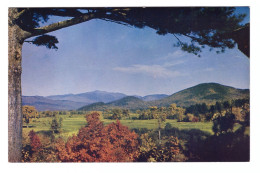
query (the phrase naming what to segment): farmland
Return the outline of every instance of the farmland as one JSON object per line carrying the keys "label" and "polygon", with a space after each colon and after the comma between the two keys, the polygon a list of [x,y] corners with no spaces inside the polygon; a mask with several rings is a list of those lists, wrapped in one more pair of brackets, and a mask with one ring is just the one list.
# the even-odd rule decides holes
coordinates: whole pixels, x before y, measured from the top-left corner
{"label": "farmland", "polygon": [[[62,132],[58,134],[54,134],[57,136],[61,136],[65,138],[66,138],[73,135],[74,134],[76,135],[81,127],[83,127],[87,125],[86,118],[86,114],[76,114],[72,116],[68,115],[58,115],[58,118],[62,117],[63,121],[61,131]],[[179,129],[180,130],[188,130],[195,129],[199,130],[213,134],[212,127],[213,123],[211,122],[177,122],[177,120],[176,119],[172,120],[171,119],[167,119],[164,124],[169,123],[174,127]],[[123,119],[119,121],[130,129],[138,129],[145,128],[149,130],[157,130],[157,121],[156,119],[146,120]],[[23,128],[23,133],[29,133],[29,131],[34,130],[35,132],[42,133],[50,133],[50,125],[52,118],[50,117],[44,117],[42,118],[36,119],[31,122],[29,128]],[[103,119],[102,112],[98,111],[101,115],[101,121],[106,125],[116,121],[116,120]],[[240,125],[236,124],[235,127],[235,131]],[[136,116],[136,114],[131,114],[131,118],[132,117]],[[249,133],[249,131],[247,128],[247,133]]]}

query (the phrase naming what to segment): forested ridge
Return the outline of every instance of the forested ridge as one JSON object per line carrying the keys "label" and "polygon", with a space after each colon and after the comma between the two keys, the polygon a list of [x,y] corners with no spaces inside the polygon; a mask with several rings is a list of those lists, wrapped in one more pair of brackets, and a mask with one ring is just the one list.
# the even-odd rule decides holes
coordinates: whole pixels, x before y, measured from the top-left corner
{"label": "forested ridge", "polygon": [[144,101],[139,98],[133,96],[129,97],[125,97],[121,99],[108,103],[104,104],[100,103],[95,103],[81,107],[77,110],[83,110],[87,111],[96,110],[103,110],[115,107],[131,109],[132,110],[142,109],[146,109],[150,106],[168,106],[173,103],[177,104],[179,106],[186,107],[192,105],[201,103],[214,104],[218,101],[225,101],[234,99],[238,99],[249,98],[249,89],[238,89],[231,87],[215,83],[203,83],[183,90],[164,98],[152,101]]}

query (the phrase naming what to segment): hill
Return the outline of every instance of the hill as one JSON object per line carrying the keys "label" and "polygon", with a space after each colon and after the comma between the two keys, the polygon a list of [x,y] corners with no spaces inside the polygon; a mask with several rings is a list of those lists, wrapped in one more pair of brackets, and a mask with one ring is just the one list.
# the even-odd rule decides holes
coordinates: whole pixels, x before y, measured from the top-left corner
{"label": "hill", "polygon": [[122,99],[111,102],[107,104],[107,106],[114,107],[120,107],[126,109],[131,109],[133,110],[146,108],[148,105],[142,100],[136,97],[132,96],[128,96],[123,98]]}
{"label": "hill", "polygon": [[40,96],[22,96],[22,105],[29,105],[33,106],[39,111],[44,111],[48,110],[52,111],[57,110],[74,110],[86,104],[87,103],[69,101],[67,100],[53,100]]}
{"label": "hill", "polygon": [[73,110],[77,109],[82,110],[102,110],[117,107],[134,110],[139,109],[145,109],[151,106],[168,106],[173,103],[175,103],[179,106],[187,107],[188,106],[199,103],[215,104],[216,101],[223,101],[228,100],[245,98],[249,98],[249,89],[239,89],[232,87],[223,85],[216,83],[204,83],[183,90],[173,94],[169,96],[162,94],[157,94],[145,96],[144,97],[138,96],[128,96],[124,94],[120,93],[114,93],[102,91],[96,91],[77,94],[56,95],[44,97],[40,96],[23,96],[22,99],[23,105],[28,105],[35,106],[37,110],[41,111],[48,110]]}
{"label": "hill", "polygon": [[[103,106],[107,103],[122,99],[123,98],[128,96],[122,93],[117,93],[101,91],[92,91],[94,92],[89,92],[77,94],[76,94],[54,95],[45,97],[41,96],[23,96],[23,105],[28,105],[35,106],[39,111],[54,110],[74,110],[86,105],[89,105],[88,109],[92,110],[99,109],[104,109],[104,107],[110,107],[114,105]],[[168,95],[158,94],[153,94],[155,95],[150,95],[142,97],[140,96],[134,96],[142,100],[150,101],[151,100],[155,100],[166,97]],[[129,102],[128,106],[126,104],[125,107],[132,107],[133,106],[129,106],[134,104]]]}
{"label": "hill", "polygon": [[149,101],[158,100],[169,96],[170,95],[162,94],[155,94],[151,95],[148,95],[140,98],[144,101]]}
{"label": "hill", "polygon": [[94,110],[100,110],[116,108],[129,109],[134,110],[148,108],[149,106],[145,101],[141,100],[141,99],[134,96],[127,96],[123,98],[106,104],[101,102],[92,104],[91,105],[87,105],[78,109],[79,110],[91,111]]}
{"label": "hill", "polygon": [[46,98],[54,100],[66,100],[76,102],[83,102],[86,104],[84,105],[98,102],[102,102],[106,103],[120,99],[126,96],[125,94],[119,93],[110,92],[100,91],[97,90],[97,91],[81,93],[79,94],[75,94],[57,95],[47,96]]}
{"label": "hill", "polygon": [[172,103],[176,103],[178,106],[182,106],[184,107],[199,103],[202,103],[213,104],[217,101],[222,101],[236,99],[245,98],[249,98],[249,89],[239,89],[232,87],[223,85],[216,83],[203,83],[183,90],[171,95],[171,96],[155,101],[152,101],[148,104],[159,106],[167,106]]}
{"label": "hill", "polygon": [[179,106],[186,107],[195,104],[199,103],[214,104],[218,101],[224,101],[228,100],[245,98],[249,98],[249,89],[237,89],[233,87],[223,85],[216,83],[203,83],[183,90],[173,94],[167,97],[163,97],[162,99],[150,101],[143,101],[144,97],[140,97],[138,98],[134,96],[128,96],[118,100],[108,103],[96,103],[82,107],[78,110],[84,110],[88,111],[97,110],[102,110],[114,108],[116,107],[121,108],[133,110],[150,108],[148,106],[157,106],[159,107],[164,106],[168,106],[173,103],[175,103]]}
{"label": "hill", "polygon": [[108,108],[104,102],[96,102],[98,103],[94,103],[87,105],[84,106],[79,108],[78,110],[81,111],[102,111],[106,109],[108,109]]}

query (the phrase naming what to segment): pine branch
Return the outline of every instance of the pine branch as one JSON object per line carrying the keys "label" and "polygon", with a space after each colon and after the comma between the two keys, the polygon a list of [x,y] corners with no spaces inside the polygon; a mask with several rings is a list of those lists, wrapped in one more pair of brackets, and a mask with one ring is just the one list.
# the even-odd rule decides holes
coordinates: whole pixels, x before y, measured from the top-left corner
{"label": "pine branch", "polygon": [[181,46],[183,46],[183,42],[174,34],[173,34],[176,39],[177,39]]}
{"label": "pine branch", "polygon": [[77,10],[78,9],[70,8],[64,8],[66,9],[62,8],[63,9],[56,8],[58,9],[54,9],[49,12],[50,15],[65,17],[78,17],[82,15],[84,15],[84,14]]}
{"label": "pine branch", "polygon": [[55,23],[45,26],[37,28],[34,28],[32,32],[28,33],[26,36],[26,38],[30,38],[31,37],[48,33],[54,31],[64,28],[81,23],[88,21],[95,18],[95,14],[86,14],[66,20]]}
{"label": "pine branch", "polygon": [[19,12],[14,16],[14,20],[18,20],[27,10],[28,12],[28,9],[23,9],[23,10]]}

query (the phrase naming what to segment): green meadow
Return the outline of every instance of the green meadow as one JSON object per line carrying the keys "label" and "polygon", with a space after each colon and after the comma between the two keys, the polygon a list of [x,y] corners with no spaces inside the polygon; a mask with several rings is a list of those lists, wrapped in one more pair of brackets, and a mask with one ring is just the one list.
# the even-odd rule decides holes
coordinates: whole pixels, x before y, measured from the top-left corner
{"label": "green meadow", "polygon": [[[57,117],[59,120],[60,116],[63,120],[62,121],[61,133],[57,134],[55,134],[56,137],[60,136],[64,138],[68,138],[68,137],[78,133],[78,130],[82,127],[86,126],[87,122],[86,121],[85,115],[75,114],[77,115],[58,115]],[[172,127],[177,128],[180,130],[187,130],[196,129],[213,134],[212,127],[212,122],[177,122],[177,120],[174,120],[168,119],[163,123],[162,127],[163,129],[166,123],[171,123]],[[43,118],[34,119],[30,122],[28,127],[24,127],[23,129],[23,133],[27,133],[31,130],[33,130],[38,133],[51,133],[50,126],[51,122],[53,118],[51,117],[41,117]],[[131,129],[137,129],[146,128],[150,130],[155,130],[158,128],[157,121],[156,119],[146,120],[137,120],[127,119],[123,119],[119,121],[124,125],[127,126]],[[116,121],[116,120],[105,119],[102,117],[102,113],[100,111],[101,115],[101,121],[106,125]],[[238,127],[238,125],[235,125],[235,131]],[[131,114],[131,116],[136,116],[133,114]]]}
{"label": "green meadow", "polygon": [[[66,139],[74,134],[76,135],[81,127],[83,127],[87,125],[85,114],[76,114],[74,115],[57,115],[57,119],[62,118],[62,122],[61,133],[55,134],[54,133],[55,137],[62,137]],[[211,122],[178,122],[175,118],[174,120],[170,119],[167,119],[162,125],[162,129],[167,124],[165,123],[170,123],[172,127],[177,128],[180,130],[188,130],[195,129],[212,134],[213,134],[212,127],[213,123]],[[33,130],[38,133],[41,134],[48,134],[52,133],[50,127],[51,122],[53,118],[51,117],[43,117],[41,118],[37,118],[32,120],[28,125],[28,127],[24,127],[23,129],[23,133],[25,134],[29,133],[29,131]],[[134,120],[130,118],[128,119],[121,119],[120,122],[131,129],[138,129],[145,128],[151,130],[156,130],[158,127],[157,121],[156,119],[146,120]],[[102,115],[102,112],[99,112],[101,116],[100,118],[102,122],[106,125],[116,121],[117,120],[104,119]],[[240,126],[241,125],[235,124],[234,130],[237,130]],[[132,113],[131,112],[130,117],[136,117],[136,114]],[[246,134],[249,134],[249,127],[246,131]]]}

